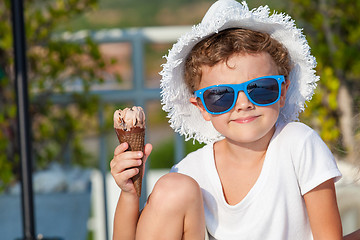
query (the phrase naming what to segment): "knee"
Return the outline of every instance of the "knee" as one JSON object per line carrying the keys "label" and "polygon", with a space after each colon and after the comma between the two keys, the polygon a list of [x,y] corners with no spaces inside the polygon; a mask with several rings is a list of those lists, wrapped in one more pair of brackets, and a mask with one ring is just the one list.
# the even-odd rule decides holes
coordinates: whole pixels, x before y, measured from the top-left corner
{"label": "knee", "polygon": [[160,203],[164,208],[164,204],[178,205],[178,206],[189,203],[193,202],[196,200],[201,200],[202,203],[202,197],[200,188],[197,182],[192,178],[186,175],[181,174],[177,173],[169,173],[160,178],[157,183],[156,183],[149,199],[149,201],[156,202]]}

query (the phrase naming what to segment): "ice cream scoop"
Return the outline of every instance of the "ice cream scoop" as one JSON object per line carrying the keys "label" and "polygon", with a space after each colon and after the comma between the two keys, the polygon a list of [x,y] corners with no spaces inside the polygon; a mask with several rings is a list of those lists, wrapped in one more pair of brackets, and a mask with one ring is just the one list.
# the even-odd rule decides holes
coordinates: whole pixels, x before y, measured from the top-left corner
{"label": "ice cream scoop", "polygon": [[144,112],[142,108],[137,106],[133,106],[132,108],[126,108],[122,110],[120,109],[115,111],[114,116],[114,128],[118,129],[122,129],[124,131],[128,131],[132,128],[138,127],[141,128],[145,128],[145,116]]}

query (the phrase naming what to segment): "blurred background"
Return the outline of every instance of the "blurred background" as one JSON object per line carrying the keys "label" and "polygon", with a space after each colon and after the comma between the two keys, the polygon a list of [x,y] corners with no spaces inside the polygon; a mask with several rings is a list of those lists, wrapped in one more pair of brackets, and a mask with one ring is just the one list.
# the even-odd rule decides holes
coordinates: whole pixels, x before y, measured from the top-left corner
{"label": "blurred background", "polygon": [[[199,23],[207,10],[214,1],[206,0],[56,0],[50,1],[26,0],[25,5],[25,22],[28,66],[31,130],[33,157],[36,232],[41,236],[56,239],[111,239],[113,213],[119,192],[108,172],[114,149],[118,143],[113,127],[113,114],[116,109],[138,105],[144,107],[147,117],[147,141],[153,144],[154,148],[147,166],[148,174],[145,180],[142,199],[143,204],[155,181],[186,154],[202,146],[198,142],[187,141],[173,132],[161,107],[159,90],[161,65],[165,62],[164,56],[182,33],[188,31],[192,25]],[[317,73],[321,78],[315,95],[300,118],[318,132],[335,155],[344,178],[336,185],[345,234],[360,227],[360,196],[359,173],[360,157],[360,14],[360,3],[347,0],[312,0],[282,0],[262,1],[248,0],[249,8],[265,5],[279,12],[285,11],[295,19],[298,27],[303,28],[318,64]],[[0,235],[4,240],[20,238],[22,234],[19,177],[19,149],[17,136],[15,92],[14,88],[13,51],[10,0],[2,0],[0,4],[0,220]]]}

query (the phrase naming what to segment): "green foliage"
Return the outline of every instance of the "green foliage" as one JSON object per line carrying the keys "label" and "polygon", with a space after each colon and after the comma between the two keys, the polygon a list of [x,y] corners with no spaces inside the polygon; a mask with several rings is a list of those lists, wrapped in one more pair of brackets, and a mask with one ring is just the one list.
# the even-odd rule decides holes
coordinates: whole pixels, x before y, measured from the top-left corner
{"label": "green foliage", "polygon": [[[360,55],[358,54],[360,51],[360,3],[347,0],[336,1],[332,0],[328,1],[324,0],[292,0],[287,10],[295,19],[299,19],[312,47],[312,52],[315,56],[318,62],[317,73],[321,78],[316,94],[309,104],[309,109],[302,115],[303,119],[314,125],[319,131],[321,135],[335,153],[337,148],[346,149],[343,142],[338,141],[341,139],[340,122],[341,113],[340,108],[342,103],[337,103],[337,97],[340,87],[347,88],[352,96],[359,96],[360,92]],[[359,113],[359,97],[354,97],[354,106],[346,106],[352,109],[355,113]]]}
{"label": "green foliage", "polygon": [[153,150],[150,157],[151,158],[150,163],[150,168],[152,169],[171,168],[174,163],[175,163],[174,156],[175,151],[174,146],[174,141],[172,140],[167,140],[169,141],[164,141],[162,144],[155,148]]}
{"label": "green foliage", "polygon": [[302,114],[303,120],[307,122],[317,129],[324,141],[330,145],[335,146],[340,135],[340,132],[336,113],[337,111],[337,93],[339,86],[339,81],[334,74],[333,70],[328,67],[322,71],[321,78],[320,82],[316,90],[315,94],[313,98],[308,106],[307,110]]}
{"label": "green foliage", "polygon": [[[120,1],[110,0],[101,0],[99,3],[99,11],[84,15],[80,15],[67,23],[58,27],[59,31],[69,30],[71,31],[89,28],[93,29],[112,28],[118,28],[139,27],[148,26],[171,25],[180,25],[193,24],[200,21],[207,8],[213,3],[213,0],[200,0],[196,1],[192,0],[184,0],[180,1],[176,0],[124,0]],[[190,10],[192,14],[188,14]],[[102,17],[106,14],[106,18]]]}
{"label": "green foliage", "polygon": [[[173,138],[171,139],[167,139],[157,147],[153,149],[153,150],[150,156],[151,159],[150,164],[150,168],[155,169],[167,168],[171,168],[175,163],[174,155],[175,155],[174,139]],[[204,146],[204,144],[200,144],[197,142],[193,143],[192,141],[186,141],[185,144],[185,154],[187,154],[196,150],[203,146]]]}
{"label": "green foliage", "polygon": [[[32,124],[32,143],[34,160],[36,168],[44,168],[52,161],[64,161],[66,153],[72,157],[72,161],[77,164],[83,164],[90,156],[81,144],[81,137],[92,128],[96,130],[96,125],[91,119],[97,112],[98,101],[97,97],[88,94],[91,84],[103,82],[103,73],[107,64],[103,59],[96,44],[88,38],[85,43],[81,45],[52,39],[56,26],[61,24],[68,18],[74,17],[83,12],[92,10],[96,6],[97,0],[67,0],[45,1],[30,0],[25,2],[25,22],[28,65],[29,93],[31,100],[29,111]],[[12,35],[10,0],[0,1],[0,136],[0,191],[4,189],[8,184],[17,179],[19,172],[19,155],[17,143],[16,106],[14,86]],[[59,104],[54,101],[54,95],[67,92],[68,104]],[[72,90],[75,84],[81,88],[76,91]]]}

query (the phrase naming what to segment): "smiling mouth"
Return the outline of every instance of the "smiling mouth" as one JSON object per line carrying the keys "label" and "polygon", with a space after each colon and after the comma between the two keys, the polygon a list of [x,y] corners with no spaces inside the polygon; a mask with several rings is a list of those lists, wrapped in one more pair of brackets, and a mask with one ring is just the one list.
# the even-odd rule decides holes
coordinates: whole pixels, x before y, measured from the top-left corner
{"label": "smiling mouth", "polygon": [[232,120],[234,122],[243,124],[245,123],[249,123],[257,119],[259,116],[248,116],[250,117],[239,118]]}

